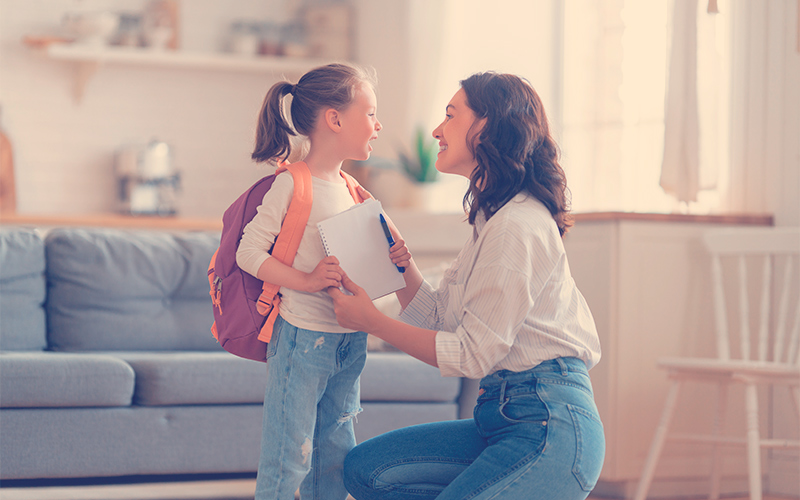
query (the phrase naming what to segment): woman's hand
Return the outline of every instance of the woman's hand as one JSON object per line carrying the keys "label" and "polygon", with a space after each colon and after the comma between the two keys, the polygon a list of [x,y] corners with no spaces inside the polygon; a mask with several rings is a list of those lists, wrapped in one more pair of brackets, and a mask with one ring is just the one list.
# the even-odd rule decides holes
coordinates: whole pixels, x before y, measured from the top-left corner
{"label": "woman's hand", "polygon": [[334,309],[338,322],[342,327],[359,331],[370,332],[378,321],[382,315],[375,307],[364,289],[357,285],[345,274],[342,278],[341,282],[345,289],[354,295],[346,295],[336,287],[332,287],[328,289],[328,293],[332,297],[334,304]]}
{"label": "woman's hand", "polygon": [[341,286],[341,282],[344,272],[339,265],[338,259],[334,256],[329,256],[322,259],[311,273],[305,274],[303,291],[313,293],[327,289],[329,287],[337,287]]}
{"label": "woman's hand", "polygon": [[328,292],[333,300],[338,323],[345,328],[370,333],[418,359],[433,366],[438,366],[435,342],[437,332],[408,325],[384,315],[375,307],[366,292],[345,275],[342,279],[342,285],[354,295],[347,295],[337,288],[329,288]]}

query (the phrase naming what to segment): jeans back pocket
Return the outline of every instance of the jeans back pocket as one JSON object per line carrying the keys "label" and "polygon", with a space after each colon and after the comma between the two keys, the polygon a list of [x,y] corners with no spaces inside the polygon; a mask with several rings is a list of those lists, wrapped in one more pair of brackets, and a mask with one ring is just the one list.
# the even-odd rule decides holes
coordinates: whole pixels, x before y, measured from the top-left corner
{"label": "jeans back pocket", "polygon": [[572,471],[584,491],[591,491],[596,485],[602,468],[605,452],[605,441],[602,423],[594,413],[574,405],[567,405],[575,427],[577,447]]}

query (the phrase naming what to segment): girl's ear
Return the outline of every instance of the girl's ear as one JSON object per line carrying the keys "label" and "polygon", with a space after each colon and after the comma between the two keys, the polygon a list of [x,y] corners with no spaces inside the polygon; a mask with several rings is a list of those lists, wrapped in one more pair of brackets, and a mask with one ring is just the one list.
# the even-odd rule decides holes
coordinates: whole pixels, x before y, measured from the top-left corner
{"label": "girl's ear", "polygon": [[341,129],[340,118],[340,114],[335,108],[330,108],[325,111],[324,116],[324,123],[333,131],[338,133]]}

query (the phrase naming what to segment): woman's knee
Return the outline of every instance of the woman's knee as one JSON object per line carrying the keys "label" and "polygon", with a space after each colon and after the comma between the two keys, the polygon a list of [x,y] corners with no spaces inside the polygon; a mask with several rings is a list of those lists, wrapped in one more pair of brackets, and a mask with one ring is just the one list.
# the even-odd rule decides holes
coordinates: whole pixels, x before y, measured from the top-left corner
{"label": "woman's knee", "polygon": [[352,493],[369,487],[369,477],[371,474],[367,460],[370,456],[370,452],[366,450],[364,444],[352,448],[345,458],[343,467],[344,483],[347,489]]}

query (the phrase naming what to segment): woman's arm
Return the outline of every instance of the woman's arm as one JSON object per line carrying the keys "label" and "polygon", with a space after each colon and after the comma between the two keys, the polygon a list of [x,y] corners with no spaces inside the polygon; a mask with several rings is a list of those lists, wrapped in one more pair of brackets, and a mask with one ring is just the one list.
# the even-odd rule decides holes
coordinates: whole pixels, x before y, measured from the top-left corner
{"label": "woman's arm", "polygon": [[364,290],[353,282],[345,275],[342,280],[342,285],[354,295],[346,295],[337,288],[329,288],[328,292],[333,299],[336,316],[340,325],[347,328],[366,332],[388,342],[397,348],[422,361],[438,368],[436,352],[436,331],[415,327],[386,316],[376,309]]}

